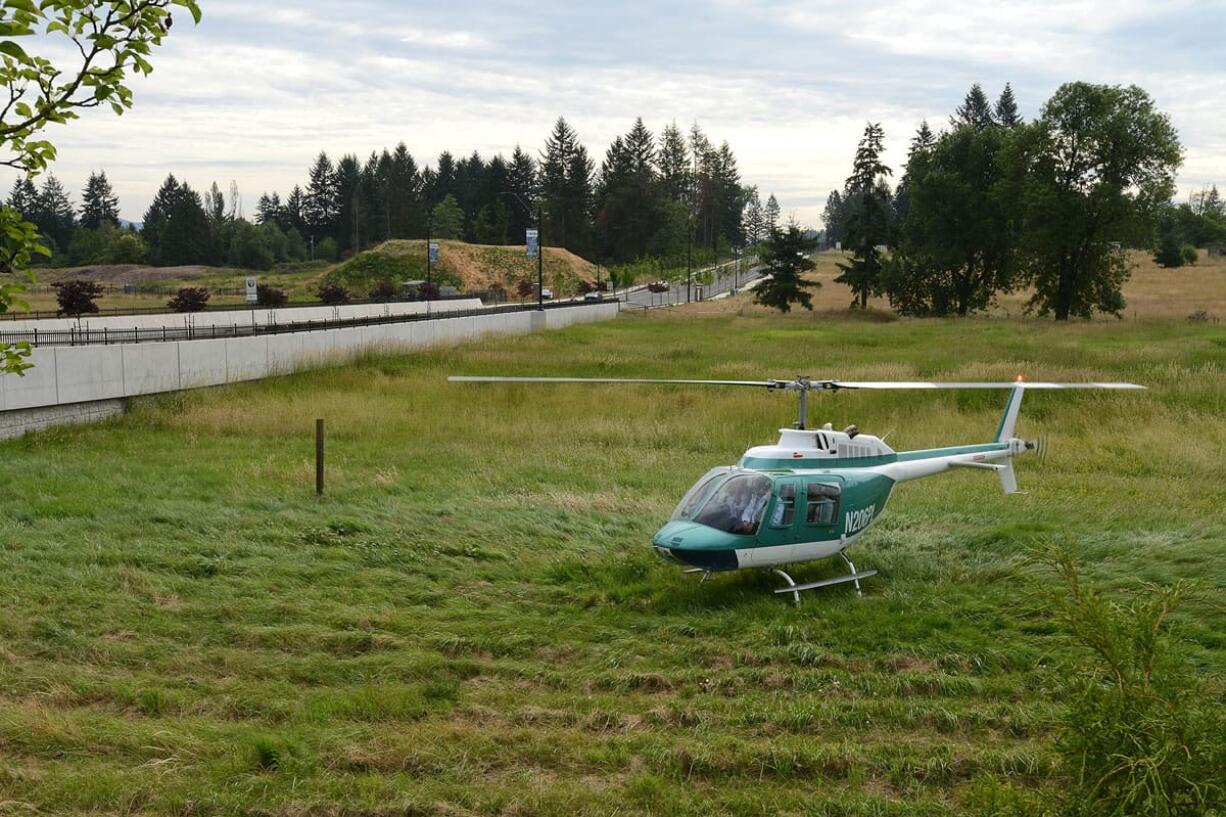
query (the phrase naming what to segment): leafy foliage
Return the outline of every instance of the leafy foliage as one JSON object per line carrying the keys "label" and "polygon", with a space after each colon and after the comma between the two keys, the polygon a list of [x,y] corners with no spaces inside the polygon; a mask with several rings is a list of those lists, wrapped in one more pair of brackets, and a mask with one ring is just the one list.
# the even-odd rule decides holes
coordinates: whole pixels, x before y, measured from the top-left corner
{"label": "leafy foliage", "polygon": [[815,264],[810,255],[816,248],[817,242],[804,236],[798,225],[790,224],[783,231],[774,231],[761,254],[761,262],[768,278],[758,283],[754,290],[754,302],[787,313],[795,302],[808,310],[812,310],[811,295],[804,290],[819,287],[821,283],[803,279],[803,273],[814,270]]}
{"label": "leafy foliage", "polygon": [[1078,815],[1207,815],[1226,805],[1226,786],[1220,773],[1226,766],[1226,718],[1197,681],[1172,632],[1172,615],[1188,597],[1192,588],[1182,581],[1168,586],[1146,585],[1143,595],[1126,604],[1109,600],[1080,576],[1075,549],[1065,541],[1040,544],[1034,553],[1056,573],[1062,583],[1059,592],[1046,592],[1044,610],[1087,656],[1073,671],[1066,689],[1071,698],[1058,745],[1072,789],[1067,794],[1067,812]]}
{"label": "leafy foliage", "polygon": [[369,297],[372,301],[381,302],[389,302],[395,300],[398,294],[398,290],[395,284],[389,281],[382,280],[375,283],[371,288],[369,292]]}
{"label": "leafy foliage", "polygon": [[1053,314],[1057,320],[1088,316],[1096,310],[1118,315],[1125,306],[1121,288],[1129,272],[1120,244],[1149,245],[1150,217],[1156,206],[1169,199],[1174,189],[1174,173],[1182,159],[1182,149],[1168,117],[1155,109],[1152,99],[1141,88],[1078,83],[1062,85],[1044,107],[1040,119],[1027,128],[1020,149],[1020,219],[1026,226],[1019,243],[1020,261],[1036,289],[1030,304],[1040,315]]}
{"label": "leafy foliage", "polygon": [[257,305],[264,307],[276,307],[284,305],[288,300],[286,292],[282,289],[265,284],[257,284]]}
{"label": "leafy foliage", "polygon": [[60,314],[74,317],[87,314],[97,314],[99,310],[94,300],[104,292],[102,285],[96,282],[79,279],[55,283],[51,285],[56,291],[56,296]]}
{"label": "leafy foliage", "polygon": [[176,294],[167,303],[168,308],[178,313],[190,313],[204,311],[210,299],[210,294],[207,289],[200,287],[185,287],[179,289]]}
{"label": "leafy foliage", "polygon": [[333,282],[328,282],[321,285],[317,291],[317,295],[320,301],[327,305],[342,305],[351,302],[351,293],[344,285]]}
{"label": "leafy foliage", "polygon": [[[77,110],[108,105],[119,115],[132,106],[132,93],[125,83],[130,70],[147,76],[153,69],[148,57],[169,31],[172,5],[184,8],[199,22],[200,10],[196,0],[117,0],[108,3],[89,0],[46,0],[37,4],[28,0],[7,3],[0,15],[0,83],[9,95],[0,118],[0,146],[7,155],[0,157],[0,163],[32,175],[44,170],[57,154],[54,145],[40,134],[50,124],[64,124],[78,117]],[[46,244],[5,210],[4,273],[23,270],[33,255],[46,253]],[[72,45],[67,52],[80,57],[69,67],[28,52],[18,40],[27,37],[64,38]],[[0,343],[0,374],[22,370],[24,352]],[[13,284],[0,285],[0,312],[13,305]],[[59,246],[67,245],[67,235],[58,235]]]}

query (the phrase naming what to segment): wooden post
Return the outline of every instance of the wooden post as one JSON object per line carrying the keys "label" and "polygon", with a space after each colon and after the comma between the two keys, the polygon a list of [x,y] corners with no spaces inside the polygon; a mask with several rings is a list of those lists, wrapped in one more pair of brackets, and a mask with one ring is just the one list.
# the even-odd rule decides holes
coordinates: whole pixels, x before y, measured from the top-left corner
{"label": "wooden post", "polygon": [[320,418],[315,422],[316,441],[316,492],[317,496],[322,496],[324,492],[324,420]]}

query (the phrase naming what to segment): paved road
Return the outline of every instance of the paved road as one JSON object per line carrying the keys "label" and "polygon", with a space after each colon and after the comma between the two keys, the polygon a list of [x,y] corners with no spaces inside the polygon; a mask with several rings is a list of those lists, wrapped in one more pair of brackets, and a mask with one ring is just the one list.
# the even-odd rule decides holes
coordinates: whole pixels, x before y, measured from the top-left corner
{"label": "paved road", "polygon": [[[734,265],[728,264],[719,268],[719,272],[709,285],[697,283],[697,274],[690,290],[690,301],[706,300],[735,288],[742,288],[748,283],[758,278],[758,270],[743,271],[738,275],[734,275]],[[687,303],[687,284],[683,281],[670,283],[668,292],[654,293],[645,288],[637,289],[627,293],[618,293],[618,298],[624,302],[628,308],[650,308]]]}

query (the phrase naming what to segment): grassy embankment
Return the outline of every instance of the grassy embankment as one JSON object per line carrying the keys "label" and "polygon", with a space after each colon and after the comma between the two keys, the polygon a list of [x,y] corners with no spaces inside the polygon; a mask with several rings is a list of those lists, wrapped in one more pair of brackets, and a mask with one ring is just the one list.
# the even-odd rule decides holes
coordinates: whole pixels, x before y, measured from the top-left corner
{"label": "grassy embankment", "polygon": [[[1226,695],[1226,525],[1220,486],[1226,438],[1226,329],[1176,319],[1072,324],[1006,320],[871,322],[827,315],[779,317],[733,302],[616,321],[149,401],[116,423],[48,432],[0,447],[0,808],[11,813],[234,814],[988,814],[988,804],[1056,789],[1052,720],[1060,713],[1061,661],[1072,654],[1029,589],[1021,541],[1037,532],[1078,537],[1092,578],[1121,595],[1145,581],[1196,580],[1203,590],[1177,622],[1218,702]],[[881,569],[859,601],[845,588],[810,594],[798,610],[769,592],[777,580],[757,572],[718,577],[702,586],[649,553],[648,538],[692,480],[791,421],[792,400],[758,392],[595,387],[464,387],[443,382],[449,372],[752,378],[806,373],[854,378],[1010,378],[1020,370],[1033,378],[1136,380],[1152,387],[1144,393],[1029,394],[1020,430],[1052,437],[1047,463],[1018,462],[1024,495],[1003,496],[991,475],[958,473],[904,486],[855,554],[858,566]],[[989,438],[1004,395],[853,392],[815,401],[814,418],[885,434],[898,450]],[[328,495],[312,497],[312,420],[329,422]],[[812,579],[839,569],[818,563],[796,572]]]}
{"label": "grassy embankment", "polygon": [[[254,275],[262,282],[285,290],[291,302],[315,301],[320,283],[335,280],[350,289],[354,300],[364,300],[376,281],[398,282],[426,278],[425,241],[389,241],[338,264],[319,262],[282,265],[268,272],[200,266],[158,268],[134,265],[38,270],[39,288],[25,296],[32,310],[56,310],[55,294],[48,286],[52,282],[78,278],[101,281],[121,289],[126,284],[136,287],[137,292],[108,292],[96,301],[101,308],[164,307],[169,294],[181,287],[204,287],[214,291],[230,290],[213,296],[209,304],[242,304],[245,276]],[[463,291],[484,291],[495,285],[501,285],[515,299],[517,283],[524,280],[536,281],[536,262],[525,257],[523,246],[486,246],[446,240],[440,241],[439,260],[431,276],[436,283],[457,286]],[[557,248],[545,248],[544,281],[559,296],[576,294],[580,279],[596,280],[596,267],[570,252]]]}

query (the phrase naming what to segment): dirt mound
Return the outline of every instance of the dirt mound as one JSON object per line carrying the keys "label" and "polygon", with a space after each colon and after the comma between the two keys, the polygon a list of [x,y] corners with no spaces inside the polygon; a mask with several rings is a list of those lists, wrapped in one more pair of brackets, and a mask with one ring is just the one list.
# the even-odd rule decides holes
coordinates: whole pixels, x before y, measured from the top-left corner
{"label": "dirt mound", "polygon": [[[537,261],[526,257],[523,245],[479,245],[449,240],[439,241],[439,259],[432,271],[439,283],[458,285],[464,291],[484,291],[499,286],[511,292],[520,281],[536,281]],[[426,241],[422,240],[390,240],[358,255],[334,267],[329,276],[349,286],[366,286],[376,280],[418,279],[425,278]],[[578,290],[580,280],[596,281],[596,267],[572,252],[559,248],[546,248],[544,256],[544,283],[558,294],[572,294]]]}

